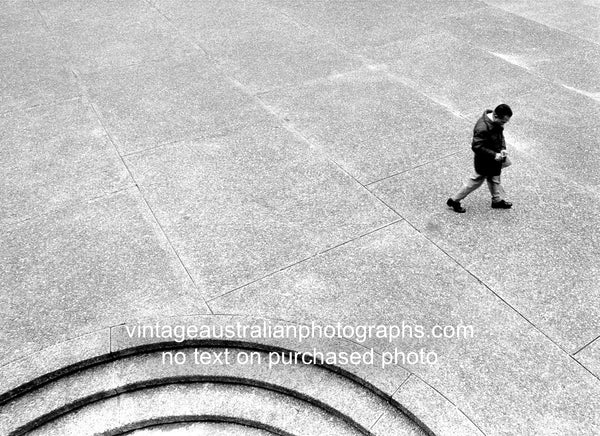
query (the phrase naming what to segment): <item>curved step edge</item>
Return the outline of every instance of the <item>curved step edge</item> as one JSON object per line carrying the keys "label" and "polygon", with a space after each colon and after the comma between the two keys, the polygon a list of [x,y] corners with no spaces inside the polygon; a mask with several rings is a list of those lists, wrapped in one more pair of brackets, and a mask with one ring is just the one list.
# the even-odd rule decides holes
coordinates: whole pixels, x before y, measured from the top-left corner
{"label": "curved step edge", "polygon": [[149,425],[133,430],[123,434],[125,436],[272,436],[277,434],[270,431],[252,427],[241,424],[217,421],[208,421],[204,422],[180,422]]}
{"label": "curved step edge", "polygon": [[155,420],[146,420],[133,423],[126,427],[118,429],[103,436],[125,436],[135,431],[152,427],[159,425],[173,424],[192,423],[206,422],[242,425],[253,429],[266,431],[277,436],[298,436],[287,432],[282,429],[263,423],[256,421],[241,419],[232,419],[226,416],[211,416],[207,417],[197,416],[198,417],[182,416],[178,417],[174,416],[167,420],[164,419],[159,421]]}
{"label": "curved step edge", "polygon": [[342,420],[364,435],[372,435],[370,431],[347,415],[319,400],[292,389],[254,379],[247,379],[239,377],[207,376],[198,375],[194,376],[173,377],[128,384],[116,389],[98,392],[94,394],[65,405],[30,422],[10,432],[8,436],[22,436],[56,419],[94,403],[100,401],[115,397],[121,394],[134,392],[149,388],[177,384],[210,383],[228,384],[255,387],[289,396],[308,403]]}
{"label": "curved step edge", "polygon": [[[22,395],[50,381],[93,365],[111,361],[124,356],[142,352],[162,350],[176,346],[186,347],[199,346],[236,346],[231,340],[212,341],[201,340],[177,342],[150,339],[127,338],[125,332],[126,324],[119,324],[52,345],[42,350],[0,366],[0,377],[3,381],[0,387],[0,405],[5,404],[13,398]],[[398,366],[371,374],[355,374],[338,367],[330,368],[341,374],[347,373],[349,378],[380,394],[417,423],[428,435],[453,436],[454,425],[445,426],[438,422],[435,410],[440,405],[437,399],[429,407],[425,406],[430,401],[427,396],[419,400],[423,407],[413,410],[404,406],[392,397],[411,373]],[[232,315],[195,315],[191,316],[164,318],[173,324],[182,323],[226,324],[235,321],[246,323],[255,322],[263,318]],[[240,342],[245,348],[255,346],[258,351],[269,351],[269,344],[285,351],[302,351],[289,349],[289,343],[285,344],[282,340],[262,340],[258,345],[254,343]],[[445,397],[440,395],[445,406],[449,410],[457,409],[465,428],[476,427],[472,420]],[[347,340],[338,340],[347,348],[365,351],[362,346]],[[304,343],[305,349],[316,344],[320,349],[318,341]],[[479,436],[481,431],[465,434]],[[293,324],[289,322],[277,320],[276,323]]]}
{"label": "curved step edge", "polygon": [[304,429],[309,429],[311,434],[336,436],[342,434],[357,436],[363,434],[345,422],[312,405],[293,397],[256,387],[216,383],[188,385],[167,385],[145,388],[95,402],[71,414],[61,417],[27,434],[32,436],[51,435],[61,436],[102,435],[117,435],[140,427],[139,423],[169,423],[183,419],[194,422],[215,420],[241,423],[255,421],[264,428],[279,429],[279,433],[290,434],[304,434]]}

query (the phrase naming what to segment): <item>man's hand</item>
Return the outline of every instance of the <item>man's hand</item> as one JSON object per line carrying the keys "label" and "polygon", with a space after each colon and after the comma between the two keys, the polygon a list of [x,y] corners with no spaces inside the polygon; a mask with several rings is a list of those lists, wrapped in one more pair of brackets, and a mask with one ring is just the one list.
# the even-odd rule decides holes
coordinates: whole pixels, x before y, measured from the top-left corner
{"label": "man's hand", "polygon": [[497,161],[501,161],[503,160],[505,156],[501,153],[496,153],[495,156],[495,160]]}

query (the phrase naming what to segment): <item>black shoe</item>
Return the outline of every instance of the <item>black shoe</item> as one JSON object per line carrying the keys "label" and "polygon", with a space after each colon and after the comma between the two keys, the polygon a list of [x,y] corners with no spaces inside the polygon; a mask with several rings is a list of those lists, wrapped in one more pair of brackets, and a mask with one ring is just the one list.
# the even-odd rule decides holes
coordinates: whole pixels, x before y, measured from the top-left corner
{"label": "black shoe", "polygon": [[503,200],[501,200],[496,202],[492,201],[491,207],[497,209],[508,209],[512,208],[513,203]]}
{"label": "black shoe", "polygon": [[460,213],[465,213],[466,211],[466,209],[465,208],[461,206],[460,201],[456,201],[451,198],[450,197],[447,201],[447,205],[450,207],[452,207],[455,212]]}

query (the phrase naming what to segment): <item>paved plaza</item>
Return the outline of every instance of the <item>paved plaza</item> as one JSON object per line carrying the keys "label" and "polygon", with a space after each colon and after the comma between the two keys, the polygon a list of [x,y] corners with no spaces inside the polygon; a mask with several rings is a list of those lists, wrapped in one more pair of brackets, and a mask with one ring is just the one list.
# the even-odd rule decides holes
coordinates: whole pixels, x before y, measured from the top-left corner
{"label": "paved plaza", "polygon": [[[599,435],[600,423],[600,0],[0,0],[0,379],[13,380],[18,363],[35,361],[47,351],[124,324],[169,322],[187,317],[210,319],[231,316],[317,326],[408,326],[412,333],[392,341],[386,335],[350,338],[354,345],[382,354],[423,350],[436,361],[394,362],[407,378],[392,389],[405,409],[436,434],[451,434],[438,410],[451,410],[483,435]],[[513,165],[503,171],[502,182],[513,210],[492,210],[486,186],[462,201],[468,212],[458,215],[444,204],[472,171],[471,136],[476,119],[500,103],[509,104],[515,114],[504,130]],[[412,379],[428,387],[439,401],[406,393]],[[60,357],[75,363],[80,357],[64,351]],[[388,369],[379,369],[376,377],[385,380]]]}

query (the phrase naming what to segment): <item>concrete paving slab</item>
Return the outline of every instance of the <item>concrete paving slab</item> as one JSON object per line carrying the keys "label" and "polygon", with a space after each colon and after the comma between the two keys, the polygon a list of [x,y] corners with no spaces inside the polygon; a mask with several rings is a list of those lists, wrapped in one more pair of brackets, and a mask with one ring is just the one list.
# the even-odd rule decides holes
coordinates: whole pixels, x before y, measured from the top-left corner
{"label": "concrete paving slab", "polygon": [[2,384],[0,395],[3,397],[26,383],[36,380],[45,380],[48,374],[85,360],[93,360],[110,352],[110,329],[103,329],[49,346],[5,364],[0,363],[0,377]]}
{"label": "concrete paving slab", "polygon": [[318,0],[310,2],[310,7],[292,0],[266,0],[271,6],[283,12],[297,22],[305,24],[313,28],[330,40],[335,41],[345,47],[359,52],[405,38],[416,24],[416,17],[422,14],[443,15],[458,13],[484,7],[483,3],[472,0],[466,0],[454,1],[446,0],[419,2],[413,0],[400,2],[389,0],[378,0],[367,3],[360,1],[334,1]]}
{"label": "concrete paving slab", "polygon": [[514,115],[504,132],[507,140],[514,148],[533,157],[537,156],[543,159],[543,166],[551,168],[583,186],[593,187],[598,185],[600,175],[597,170],[599,164],[596,152],[599,146],[598,140],[600,129],[589,120],[600,117],[600,105],[596,104],[593,100],[559,86],[551,84],[540,84],[527,95],[514,95],[513,100]]}
{"label": "concrete paving slab", "polygon": [[172,314],[207,311],[206,306],[152,221],[152,217],[134,190],[124,192],[55,212],[26,222],[1,235],[0,256],[5,267],[0,273],[0,287],[6,291],[0,294],[2,344],[1,361],[8,361],[39,348],[110,325],[154,313]]}
{"label": "concrete paving slab", "polygon": [[[410,327],[403,339],[390,343],[385,339],[367,339],[363,344],[380,350],[435,351],[439,359],[434,365],[423,362],[407,366],[452,401],[487,434],[558,434],[562,431],[581,433],[600,431],[600,417],[597,413],[600,382],[567,355],[408,224],[402,222],[335,249],[211,302],[214,312],[247,313],[332,324],[338,322],[351,325],[386,325],[406,323]],[[432,338],[434,325],[473,326],[474,337]],[[423,326],[423,338],[416,334],[418,325]]]}
{"label": "concrete paving slab", "polygon": [[56,40],[59,47],[70,56],[70,64],[81,73],[91,72],[103,69],[120,68],[145,62],[160,61],[175,62],[198,56],[198,52],[192,43],[185,41],[163,16],[156,11],[148,8],[146,2],[140,2],[147,7],[141,7],[132,14],[120,15],[117,20],[113,14],[95,14],[93,20],[84,19],[69,21],[60,20],[51,25],[52,34]]}
{"label": "concrete paving slab", "polygon": [[261,2],[228,1],[188,2],[156,1],[156,7],[163,13],[187,36],[198,41],[217,63],[224,72],[246,86],[249,92],[253,92],[302,82],[357,68],[361,64],[360,60],[345,53],[305,26],[296,23],[277,10]]}
{"label": "concrete paving slab", "polygon": [[[483,434],[479,428],[465,416],[463,412],[445,398],[438,392],[417,377],[412,375],[400,388],[393,398],[400,403],[404,405],[407,409],[428,417],[427,421],[433,433],[440,436],[446,435],[483,436]],[[391,434],[393,431],[394,420],[388,415],[382,419],[378,425],[385,426],[389,429],[387,434]]]}
{"label": "concrete paving slab", "polygon": [[[494,106],[500,101],[512,105],[516,98],[528,101],[529,94],[541,86],[548,86],[544,80],[517,66],[472,45],[463,44],[454,38],[447,38],[443,32],[432,38],[419,40],[430,44],[421,43],[416,46],[403,42],[390,44],[372,51],[371,57],[378,62],[382,62],[389,66],[389,71],[404,80],[416,89],[432,97],[437,101],[470,118],[476,119],[481,115],[483,107]],[[442,69],[445,74],[439,74]]]}
{"label": "concrete paving slab", "polygon": [[4,228],[15,223],[76,202],[103,195],[125,187],[132,184],[129,175],[90,107],[79,99],[23,111],[16,111],[0,115],[0,130],[4,132],[0,140],[0,149],[3,157],[0,163],[0,171],[3,175],[3,182],[0,194],[2,201],[0,208],[0,225]]}
{"label": "concrete paving slab", "polygon": [[[79,359],[72,346],[55,346],[46,356],[40,348],[115,323],[207,310],[143,201],[135,190],[109,195],[88,204],[81,200],[106,194],[114,169],[102,153],[109,148],[85,114],[35,108],[28,119],[20,109],[36,106],[75,107],[81,93],[90,98],[122,154],[137,153],[164,143],[180,143],[131,160],[170,237],[188,251],[192,274],[201,275],[205,257],[217,273],[207,279],[227,284],[230,253],[239,272],[274,274],[212,303],[227,312],[267,313],[296,322],[344,320],[382,324],[406,318],[425,324],[445,320],[475,324],[481,331],[476,340],[403,340],[402,350],[432,346],[444,359],[437,365],[409,367],[449,399],[487,434],[600,434],[598,411],[598,223],[597,120],[600,115],[596,16],[599,0],[543,1],[398,1],[186,0],[4,0],[0,13],[0,128],[14,145],[3,185],[12,188],[13,179],[27,189],[10,195],[26,199],[9,204],[28,220],[0,229],[0,257],[8,267],[0,271],[0,363],[0,378],[14,382]],[[478,190],[465,203],[469,212],[462,217],[445,208],[445,199],[471,170],[470,151],[443,161],[449,146],[454,154],[469,143],[473,117],[502,98],[509,91],[515,115],[505,131],[516,164],[504,173],[504,185],[516,203],[513,211],[491,211],[487,192]],[[265,103],[308,140],[277,138],[275,147],[265,147],[264,125],[274,117],[248,94],[307,81],[314,83],[267,95]],[[348,243],[392,215],[327,159],[336,161],[410,221],[412,228],[399,223]],[[394,392],[408,372],[399,366],[400,377],[371,368],[355,374]],[[427,113],[442,117],[440,143],[428,148]],[[363,71],[321,79],[352,64],[346,50],[366,63]],[[486,69],[500,88],[469,86]],[[339,243],[347,243],[289,268],[289,260],[298,261]],[[84,360],[105,341],[82,344]],[[74,64],[83,72],[79,89],[70,70]],[[38,138],[40,152],[22,145],[31,137]],[[385,350],[392,346],[383,340],[364,344]],[[485,3],[518,9],[515,14]],[[428,94],[424,108],[417,108],[423,93]],[[436,422],[452,423],[452,413]],[[499,303],[493,292],[512,305]],[[527,72],[539,78],[530,83]]]}
{"label": "concrete paving slab", "polygon": [[595,6],[586,2],[576,1],[546,0],[542,2],[526,2],[514,0],[505,1],[503,0],[486,0],[487,3],[520,16],[572,34],[580,38],[600,42],[600,12],[597,1]]}
{"label": "concrete paving slab", "polygon": [[367,62],[377,64],[373,59],[378,59],[378,55],[387,53],[388,49],[401,58],[412,56],[414,57],[425,52],[431,52],[443,46],[452,46],[462,44],[460,40],[454,37],[451,33],[441,29],[435,24],[412,15],[407,15],[402,18],[401,25],[393,41],[381,45],[375,46],[357,47],[355,51],[366,58]]}
{"label": "concrete paving slab", "polygon": [[600,8],[600,1],[598,0],[574,0],[575,2],[586,5],[593,6],[599,8]]}
{"label": "concrete paving slab", "polygon": [[[584,186],[592,188],[600,186],[600,174],[598,170],[600,163],[600,157],[598,153],[600,146],[600,128],[594,124],[584,127],[569,125],[561,121],[553,122],[549,119],[529,118],[516,119],[511,134],[506,136],[519,149],[532,156],[538,156],[548,163],[547,167]],[[594,118],[586,115],[585,120]]]}
{"label": "concrete paving slab", "polygon": [[377,0],[368,4],[360,1],[329,1],[319,0],[310,2],[310,7],[291,0],[280,1],[270,0],[266,2],[295,21],[309,26],[321,34],[327,39],[336,42],[349,49],[360,49],[379,45],[391,42],[404,34],[402,23],[407,17],[406,11],[402,10],[399,3],[388,0]]}
{"label": "concrete paving slab", "polygon": [[600,101],[600,47],[596,44],[589,43],[585,45],[581,44],[575,49],[569,51],[559,57],[547,59],[539,60],[532,63],[532,69],[545,77],[562,84],[579,92]]}
{"label": "concrete paving slab", "polygon": [[31,2],[19,0],[7,0],[2,2],[2,9],[0,12],[0,29],[2,29],[2,36],[6,38],[15,38],[21,36],[29,32],[39,32],[45,30],[43,21],[37,10]]}
{"label": "concrete paving slab", "polygon": [[600,340],[596,339],[596,340],[580,351],[575,355],[576,359],[590,371],[598,377],[600,377]]}
{"label": "concrete paving slab", "polygon": [[466,140],[464,121],[423,95],[387,75],[384,71],[364,69],[355,72],[330,78],[325,81],[305,85],[294,89],[280,90],[260,95],[261,100],[282,117],[287,120],[319,149],[331,158],[362,183],[370,183],[456,151],[452,144],[460,144]]}
{"label": "concrete paving slab", "polygon": [[456,38],[487,50],[545,77],[588,92],[598,93],[598,80],[593,73],[598,67],[594,63],[596,55],[590,57],[589,52],[597,53],[597,45],[534,21],[491,7],[486,9],[479,9],[470,13],[453,16],[426,18],[429,23],[453,34]]}
{"label": "concrete paving slab", "polygon": [[184,63],[158,62],[112,71],[104,71],[82,76],[82,81],[89,90],[90,98],[97,107],[111,136],[116,140],[121,152],[126,154],[154,147],[160,144],[174,142],[188,138],[199,138],[225,134],[235,128],[262,120],[269,116],[255,101],[238,90],[225,78],[214,72],[206,59],[199,57],[194,61]]}
{"label": "concrete paving slab", "polygon": [[505,131],[505,135],[510,135],[521,122],[544,121],[556,125],[591,128],[595,126],[588,120],[600,117],[600,106],[595,100],[585,97],[581,94],[558,84],[540,81],[527,95],[515,95],[513,98],[515,113]]}
{"label": "concrete paving slab", "polygon": [[449,32],[463,41],[493,52],[520,57],[525,61],[544,59],[549,56],[559,56],[581,44],[586,46],[586,42],[561,31],[493,7],[488,7],[475,10],[469,13],[441,17],[433,16],[421,18]]}
{"label": "concrete paving slab", "polygon": [[90,24],[97,24],[111,19],[116,22],[122,19],[127,21],[139,14],[143,14],[152,9],[150,3],[143,0],[131,0],[126,2],[115,0],[74,0],[66,2],[62,0],[31,0],[30,3],[34,4],[50,29],[55,29],[64,27],[68,27],[73,24],[86,22]]}
{"label": "concrete paving slab", "polygon": [[468,213],[457,215],[444,205],[446,200],[472,172],[472,153],[466,153],[415,170],[410,173],[372,186],[375,193],[442,249],[493,289],[528,319],[569,352],[574,352],[599,334],[597,320],[599,315],[597,285],[600,275],[597,264],[600,221],[600,211],[595,193],[582,188],[539,167],[525,156],[513,152],[514,165],[505,171],[502,177],[505,189],[515,205],[512,211],[498,211],[490,208],[490,196],[485,186],[463,201]]}
{"label": "concrete paving slab", "polygon": [[213,33],[208,41],[203,41],[203,46],[226,74],[240,82],[250,92],[254,93],[278,87],[291,85],[353,70],[360,67],[363,63],[360,59],[342,51],[334,45],[323,41],[321,36],[288,20],[282,20],[265,26],[257,27],[246,33],[239,32],[231,36],[230,30]]}
{"label": "concrete paving slab", "polygon": [[16,109],[29,107],[52,103],[56,101],[74,98],[80,94],[75,78],[68,67],[68,57],[56,47],[56,41],[44,29],[12,36],[9,32],[0,34],[0,73],[3,82],[0,94],[0,113]]}
{"label": "concrete paving slab", "polygon": [[485,8],[486,6],[485,2],[477,0],[428,0],[424,1],[414,0],[408,0],[399,3],[399,7],[407,13],[420,17],[458,15],[480,9]]}
{"label": "concrete paving slab", "polygon": [[264,122],[226,136],[203,141],[191,141],[158,149],[149,153],[131,156],[128,160],[136,178],[158,219],[196,282],[207,297],[214,297],[324,250],[394,221],[398,217],[333,164],[315,154],[307,145],[280,126]]}
{"label": "concrete paving slab", "polygon": [[241,33],[246,35],[262,28],[273,25],[283,20],[288,21],[282,13],[269,6],[262,0],[253,1],[235,0],[207,0],[200,2],[193,0],[151,0],[153,7],[167,18],[178,28],[186,34],[195,37],[199,42],[225,38],[226,33],[234,39]]}

